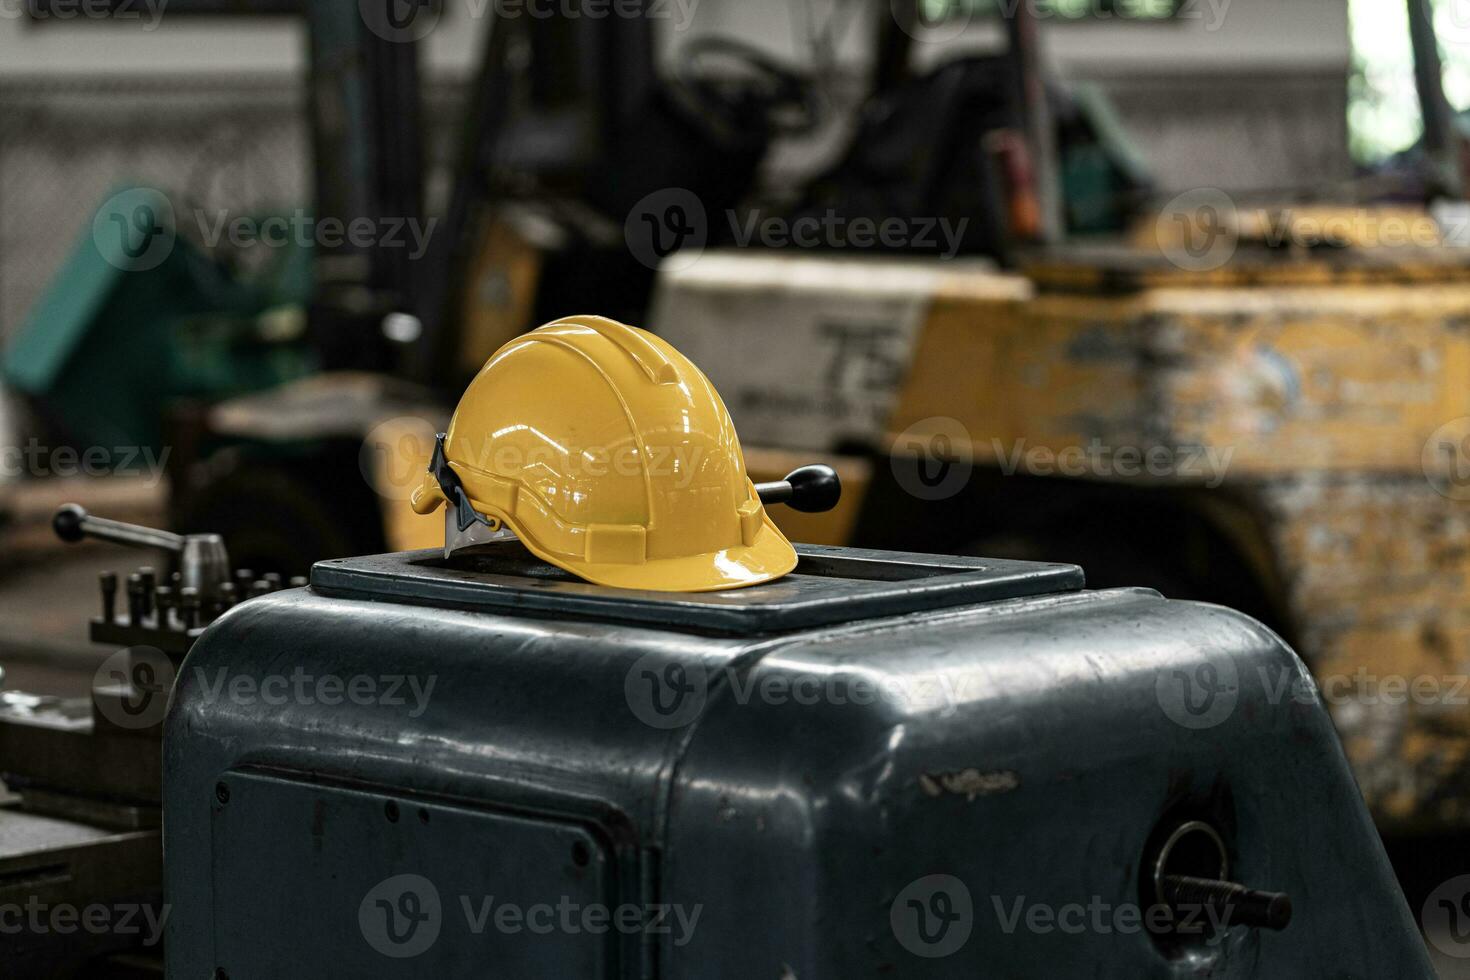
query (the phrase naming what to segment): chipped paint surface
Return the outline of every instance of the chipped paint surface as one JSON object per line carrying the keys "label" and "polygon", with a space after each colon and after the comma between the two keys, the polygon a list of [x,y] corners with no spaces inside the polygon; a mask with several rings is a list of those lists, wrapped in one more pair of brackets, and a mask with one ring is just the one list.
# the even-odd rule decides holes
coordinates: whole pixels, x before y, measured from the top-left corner
{"label": "chipped paint surface", "polygon": [[[1195,449],[1227,462],[1220,484],[1256,514],[1242,544],[1276,587],[1300,653],[1316,675],[1370,808],[1383,827],[1452,826],[1470,822],[1470,647],[1470,501],[1436,493],[1426,476],[1470,487],[1470,439],[1439,457],[1425,449],[1444,425],[1470,414],[1470,278],[1434,267],[1333,268],[1302,263],[1287,270],[1229,270],[1207,278],[1152,268],[1126,282],[1084,266],[1050,268],[1046,287],[1029,299],[936,300],[888,432],[916,432],[934,418],[957,420],[971,436],[970,459],[1006,471],[1022,447],[1060,454],[1099,445],[1104,453],[1170,451],[1183,463]],[[1211,488],[1209,467],[1124,473],[1105,464],[1088,470],[1087,479]]]}
{"label": "chipped paint surface", "polygon": [[927,795],[935,798],[947,795],[962,796],[972,802],[978,797],[1010,792],[1019,787],[1020,781],[1018,774],[1011,770],[983,771],[973,768],[968,768],[960,771],[920,774],[919,781],[920,789]]}
{"label": "chipped paint surface", "polygon": [[1156,290],[1130,295],[1041,294],[1027,301],[936,301],[888,431],[897,434],[928,418],[954,418],[970,432],[977,461],[995,460],[998,448],[1023,444],[1056,452],[1097,443],[1114,451],[1205,446],[1231,451],[1231,470],[1238,476],[1288,475],[1306,470],[1416,472],[1425,438],[1444,422],[1470,413],[1470,337],[1458,325],[1470,317],[1470,286],[1433,285],[1279,289]]}
{"label": "chipped paint surface", "polygon": [[1351,478],[1318,476],[1271,482],[1257,490],[1268,517],[1267,531],[1283,573],[1288,607],[1299,632],[1300,653],[1312,669],[1374,814],[1384,826],[1455,825],[1470,822],[1470,504],[1437,495],[1422,477]]}

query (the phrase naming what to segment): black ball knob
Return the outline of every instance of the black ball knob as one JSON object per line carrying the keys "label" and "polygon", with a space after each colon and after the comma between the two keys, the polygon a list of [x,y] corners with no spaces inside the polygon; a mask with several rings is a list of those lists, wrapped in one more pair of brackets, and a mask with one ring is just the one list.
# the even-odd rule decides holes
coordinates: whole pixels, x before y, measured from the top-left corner
{"label": "black ball knob", "polygon": [[797,511],[807,513],[817,513],[829,511],[836,507],[841,498],[841,484],[837,472],[830,465],[814,464],[799,468],[788,475],[785,481],[791,485],[791,494],[785,504]]}
{"label": "black ball knob", "polygon": [[73,543],[81,541],[86,536],[82,526],[88,516],[87,511],[77,504],[65,504],[58,509],[53,518],[53,530],[62,541]]}

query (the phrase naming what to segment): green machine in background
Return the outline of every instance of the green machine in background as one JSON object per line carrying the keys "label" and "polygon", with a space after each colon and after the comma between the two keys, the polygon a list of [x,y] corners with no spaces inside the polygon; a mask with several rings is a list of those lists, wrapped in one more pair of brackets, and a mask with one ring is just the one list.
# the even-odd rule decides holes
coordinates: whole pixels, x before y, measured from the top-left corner
{"label": "green machine in background", "polygon": [[162,450],[165,419],[171,402],[184,398],[212,401],[270,387],[313,372],[315,361],[304,338],[304,308],[311,291],[311,248],[292,241],[273,247],[255,274],[239,274],[179,233],[169,199],[157,190],[135,187],[110,196],[4,353],[4,380],[27,397],[51,433],[74,446]]}

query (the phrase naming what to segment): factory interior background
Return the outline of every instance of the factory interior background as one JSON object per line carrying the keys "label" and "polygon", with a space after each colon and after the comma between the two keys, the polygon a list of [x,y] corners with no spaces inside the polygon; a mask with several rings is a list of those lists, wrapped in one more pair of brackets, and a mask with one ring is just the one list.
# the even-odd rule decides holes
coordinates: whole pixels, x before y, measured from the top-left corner
{"label": "factory interior background", "polygon": [[[286,709],[225,686],[199,708],[189,658],[247,674],[253,635],[309,613],[349,617],[337,562],[413,551],[454,570],[445,538],[512,528],[535,554],[473,575],[526,578],[537,622],[611,644],[597,618],[633,592],[547,557],[523,527],[470,510],[438,434],[492,417],[557,444],[513,397],[469,407],[487,361],[539,326],[594,315],[650,331],[658,343],[596,324],[653,376],[697,364],[737,432],[761,533],[797,544],[801,589],[896,551],[889,608],[931,610],[952,600],[918,599],[944,573],[1080,566],[1088,589],[1222,606],[1251,618],[1251,643],[1290,645],[1311,676],[1257,684],[1241,661],[1170,662],[1142,702],[1104,692],[1080,708],[995,667],[990,718],[1129,710],[1143,718],[1127,752],[1216,752],[1271,781],[1219,792],[1248,815],[1253,791],[1283,803],[1274,830],[1243,815],[1218,847],[1240,866],[1188,873],[1258,890],[1219,902],[1259,920],[1213,945],[997,925],[1001,903],[969,878],[959,944],[906,933],[892,887],[871,926],[837,906],[813,917],[852,943],[842,959],[820,938],[806,967],[773,952],[770,976],[992,976],[1054,976],[1036,950],[1128,950],[1087,976],[1284,976],[1273,942],[1353,964],[1353,943],[1312,917],[1315,900],[1389,950],[1399,929],[1440,978],[1470,977],[1470,5],[1461,0],[0,0],[0,974],[42,977],[328,975],[279,966],[327,954],[349,975],[454,975],[455,932],[405,952],[351,903],[342,928],[313,902],[271,960],[276,928],[221,862],[286,869],[271,888],[312,894],[313,859],[372,866],[371,882],[417,868],[288,841],[295,787],[247,831],[220,815],[249,805],[257,770],[213,778],[192,811],[173,789],[220,746],[258,737],[261,769],[280,765],[286,719],[313,709],[300,749],[309,774],[338,750],[353,783],[395,752],[429,772],[433,691],[408,685],[392,736],[300,689]],[[586,937],[501,936],[518,976],[750,976],[734,951],[787,941],[782,930],[736,938],[711,901],[702,925],[579,972]],[[1075,839],[1093,862],[1147,875],[1107,834],[1056,778],[1058,820],[1031,867],[1038,896]],[[1027,770],[978,761],[914,784],[981,813],[1037,786]],[[1109,638],[1060,618],[1009,639],[1017,659],[1071,646],[1079,662],[1053,679],[1105,673]],[[510,752],[521,716],[491,696],[478,716],[434,675],[484,759]],[[579,381],[540,376],[501,388],[564,407],[575,433],[608,425]],[[394,834],[420,820],[466,850],[482,838],[440,798],[417,811],[389,802]],[[1290,887],[1251,852],[1250,833],[1283,835],[1315,870]],[[828,839],[779,885],[796,912],[843,851]],[[762,741],[733,746],[731,814],[756,800]],[[612,688],[583,708],[612,743],[639,706]],[[712,611],[739,590],[665,614],[700,637],[727,635]],[[1078,768],[1123,763],[1040,731],[1024,759],[1078,753]],[[933,835],[884,811],[884,854]],[[841,499],[818,497],[797,474],[814,465],[837,474]],[[1178,613],[1175,645],[1227,643],[1188,632],[1214,613]],[[1316,976],[1429,976],[1361,962]],[[791,741],[843,738],[819,712]],[[347,677],[406,669],[343,654]],[[1300,770],[1273,718],[1290,726],[1314,763]],[[537,860],[546,838],[504,827],[522,855]],[[564,617],[537,597],[563,594],[589,602]],[[261,659],[290,677],[295,640]],[[414,922],[413,889],[382,901]],[[533,690],[573,701],[571,676]],[[572,873],[605,865],[574,843]]]}

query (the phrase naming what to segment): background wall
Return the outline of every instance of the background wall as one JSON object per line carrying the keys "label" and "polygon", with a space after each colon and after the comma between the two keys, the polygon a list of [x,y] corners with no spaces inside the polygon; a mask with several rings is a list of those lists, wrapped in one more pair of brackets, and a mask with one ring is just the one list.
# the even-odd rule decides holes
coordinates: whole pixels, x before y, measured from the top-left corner
{"label": "background wall", "polygon": [[[1236,191],[1307,187],[1347,176],[1352,168],[1347,149],[1347,82],[1351,63],[1348,0],[1186,0],[1186,16],[1170,21],[1041,21],[1044,52],[1054,76],[1069,82],[1097,82],[1115,101],[1123,120],[1166,191],[1213,185]],[[805,40],[786,0],[702,0],[693,31],[729,32],[754,40],[789,57],[799,58]],[[889,4],[844,0],[812,0],[838,26],[838,62],[847,74],[865,72],[877,17],[887,15]],[[922,39],[916,50],[920,62],[933,63],[962,51],[999,49],[1004,40],[996,23],[976,20],[956,37]]]}
{"label": "background wall", "polygon": [[[302,117],[304,35],[293,19],[198,18],[164,13],[157,22],[32,22],[17,15],[21,0],[0,0],[0,339],[10,334],[91,220],[93,209],[122,181],[149,184],[185,195],[197,206],[243,208],[299,205],[307,201],[309,139]],[[1166,191],[1214,185],[1235,191],[1317,186],[1347,174],[1346,93],[1350,58],[1346,0],[1190,0],[1193,16],[1164,23],[1043,21],[1043,40],[1049,65],[1062,80],[1097,83],[1114,98],[1125,124]],[[675,0],[694,16],[664,33],[664,55],[700,33],[732,33],[797,62],[810,63],[813,39],[825,28],[832,40],[829,86],[834,104],[845,107],[861,95],[878,18],[889,16],[887,0],[811,0],[807,6],[783,0]],[[425,42],[426,64],[441,106],[448,106],[478,57],[486,0],[446,0],[446,18]],[[930,64],[962,51],[994,49],[1001,41],[996,23],[975,21],[953,38],[925,37],[917,47],[919,61]],[[840,150],[845,126],[836,126],[807,146],[787,147],[775,165],[783,179],[796,179]]]}

